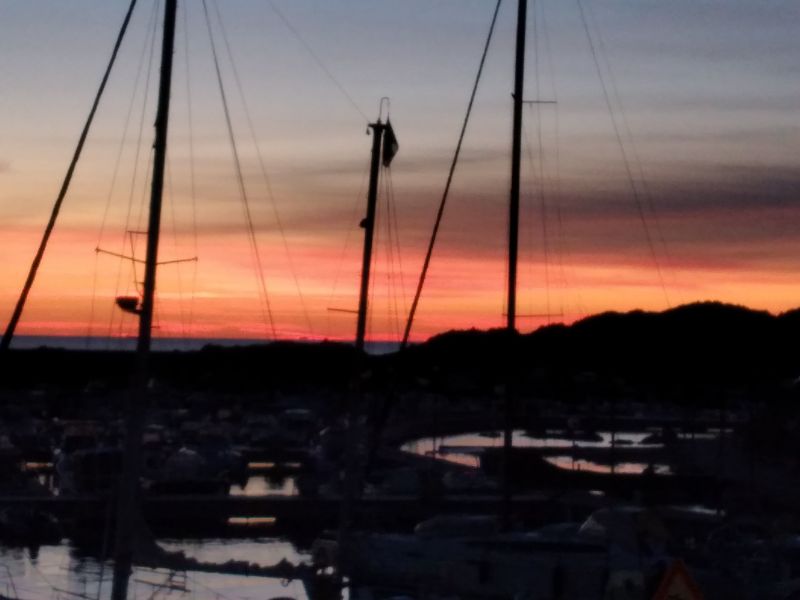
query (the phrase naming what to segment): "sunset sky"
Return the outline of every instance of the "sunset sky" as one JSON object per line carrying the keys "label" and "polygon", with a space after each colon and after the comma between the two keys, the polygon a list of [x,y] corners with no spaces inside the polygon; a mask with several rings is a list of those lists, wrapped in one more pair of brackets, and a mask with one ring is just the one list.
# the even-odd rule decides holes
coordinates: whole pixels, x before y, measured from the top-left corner
{"label": "sunset sky", "polygon": [[[595,53],[594,58],[577,0],[530,0],[525,98],[558,101],[525,109],[519,310],[521,330],[608,310],[661,309],[696,300],[721,300],[777,312],[800,306],[800,5],[794,0],[581,0]],[[276,330],[281,337],[352,338],[355,316],[328,310],[356,308],[370,139],[365,125],[378,116],[379,98],[387,96],[401,149],[382,183],[370,336],[389,341],[401,331],[440,198],[495,3],[486,0],[208,0]],[[157,336],[269,338],[265,321],[200,0],[180,0],[161,261],[198,256],[197,263],[162,266],[158,285]],[[10,316],[117,35],[128,0],[2,0],[0,14],[0,321]],[[114,307],[114,296],[133,293],[135,278],[129,264],[94,250],[123,251],[126,229],[142,229],[159,51],[148,69],[153,23],[162,19],[155,0],[140,0],[18,331],[28,335],[130,335],[135,323]],[[499,326],[503,323],[515,0],[504,1],[412,337],[418,340],[451,328]],[[396,211],[399,253],[387,243],[387,197]],[[235,74],[214,6],[219,9],[235,67]],[[272,199],[257,156],[261,152]]]}

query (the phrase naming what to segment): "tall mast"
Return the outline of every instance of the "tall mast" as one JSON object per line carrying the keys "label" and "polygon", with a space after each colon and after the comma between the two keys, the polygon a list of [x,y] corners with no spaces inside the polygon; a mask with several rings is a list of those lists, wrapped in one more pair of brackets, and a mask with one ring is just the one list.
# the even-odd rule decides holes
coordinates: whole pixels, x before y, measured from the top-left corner
{"label": "tall mast", "polygon": [[516,331],[516,304],[520,186],[522,113],[527,12],[527,0],[519,0],[518,7],[513,102],[512,141],[511,182],[509,211],[507,317],[509,371],[506,387],[504,426],[503,477],[502,522],[504,529],[510,528],[511,512],[511,471],[513,440],[512,436],[513,428],[514,383],[515,375],[512,371],[514,359],[512,353],[514,349],[513,335]]}
{"label": "tall mast", "polygon": [[367,208],[367,214],[362,224],[365,230],[360,291],[356,335],[356,348],[360,351],[364,349],[368,308],[369,285],[372,255],[379,172],[381,161],[381,149],[384,130],[388,127],[380,121],[380,117],[376,122],[369,125],[373,132],[373,138]]}
{"label": "tall mast", "polygon": [[111,600],[126,600],[133,555],[133,542],[139,514],[137,508],[141,453],[141,444],[149,375],[149,362],[159,240],[163,188],[166,157],[172,71],[177,5],[177,0],[166,0],[165,4],[159,93],[155,127],[154,157],[146,251],[143,295],[140,313],[136,374],[133,389],[127,400],[127,418],[122,477],[118,493],[114,575]]}
{"label": "tall mast", "polygon": [[[357,354],[354,366],[353,377],[357,389],[363,364],[362,350],[364,350],[368,309],[369,288],[378,186],[382,153],[382,144],[384,133],[389,124],[382,124],[380,118],[369,126],[373,132],[371,163],[367,203],[367,214],[360,224],[365,230],[359,302],[355,343]],[[358,484],[356,474],[356,405],[353,396],[360,392],[356,389],[347,398],[347,421],[348,432],[345,453],[345,477],[341,508],[339,538],[342,545],[353,518],[353,510]]]}
{"label": "tall mast", "polygon": [[167,0],[165,7],[159,94],[155,126],[154,161],[152,180],[142,301],[137,348],[141,375],[147,376],[147,364],[151,342],[151,336],[161,216],[162,198],[165,169],[174,44],[177,4],[177,0]]}
{"label": "tall mast", "polygon": [[523,96],[524,71],[527,9],[527,0],[519,0],[518,7],[513,102],[511,179],[509,222],[508,275],[507,306],[507,329],[511,332],[516,331],[516,299],[518,248],[519,210],[521,160],[521,139]]}
{"label": "tall mast", "polygon": [[[349,570],[349,560],[347,556],[348,535],[354,521],[354,505],[361,488],[361,476],[358,472],[357,452],[359,431],[357,425],[357,407],[356,398],[362,397],[361,378],[365,362],[364,351],[368,308],[369,288],[379,179],[381,164],[388,168],[399,147],[388,117],[388,97],[383,97],[380,102],[377,122],[368,124],[373,134],[370,174],[367,203],[367,213],[361,224],[365,231],[355,345],[357,350],[353,365],[352,382],[353,388],[347,396],[347,436],[345,452],[345,471],[338,536],[339,541],[340,573]],[[385,124],[381,119],[384,102],[387,106],[387,119]]]}

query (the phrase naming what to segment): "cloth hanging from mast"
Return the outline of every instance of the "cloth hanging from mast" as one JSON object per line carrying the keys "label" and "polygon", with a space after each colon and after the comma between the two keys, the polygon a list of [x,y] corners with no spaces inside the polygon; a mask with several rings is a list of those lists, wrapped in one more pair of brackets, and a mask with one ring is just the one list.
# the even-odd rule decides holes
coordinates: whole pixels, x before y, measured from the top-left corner
{"label": "cloth hanging from mast", "polygon": [[384,167],[389,167],[392,160],[396,154],[399,148],[399,145],[390,121],[387,119],[386,127],[384,133],[382,155],[382,162]]}

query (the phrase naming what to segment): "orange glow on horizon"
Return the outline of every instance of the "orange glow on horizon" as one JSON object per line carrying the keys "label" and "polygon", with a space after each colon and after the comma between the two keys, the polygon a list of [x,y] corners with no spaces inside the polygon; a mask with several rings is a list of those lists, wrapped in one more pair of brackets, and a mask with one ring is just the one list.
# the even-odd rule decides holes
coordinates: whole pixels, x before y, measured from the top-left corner
{"label": "orange glow on horizon", "polygon": [[[381,183],[369,331],[372,340],[395,340],[401,333],[453,154],[490,16],[485,4],[452,0],[369,3],[355,13],[353,3],[286,2],[286,14],[309,47],[292,42],[292,27],[256,2],[222,3],[218,26],[236,34],[225,41],[221,77],[230,105],[223,108],[208,31],[196,3],[183,3],[173,74],[160,261],[198,257],[198,263],[166,264],[159,269],[154,336],[261,339],[273,337],[270,309],[277,338],[351,340],[357,302],[370,141],[364,124],[377,116],[382,96],[391,97],[391,118],[401,149]],[[635,12],[627,2],[601,3],[590,25],[606,48],[600,70],[587,47],[574,4],[537,2],[535,35],[550,27],[552,44],[531,44],[525,97],[557,100],[556,106],[528,105],[524,115],[518,311],[523,332],[551,322],[570,322],[602,311],[659,310],[698,300],[717,300],[778,312],[800,305],[800,237],[794,224],[800,221],[796,74],[799,43],[790,4],[726,12],[726,19],[705,18],[663,2]],[[143,255],[143,239],[132,249],[123,232],[145,228],[158,73],[157,13],[141,9],[133,16],[20,324],[19,334],[134,336],[137,318],[116,308],[114,297],[137,294],[141,270],[95,249]],[[67,3],[7,2],[2,123],[7,146],[0,150],[0,322],[9,318],[74,148],[122,16],[116,3],[77,0]],[[502,327],[505,300],[514,12],[502,11],[451,188],[451,195],[411,337],[416,342],[450,329]],[[242,213],[251,211],[268,295],[263,299]],[[611,101],[602,79],[613,74],[615,78]],[[250,208],[243,211],[238,165]]]}
{"label": "orange glow on horizon", "polygon": [[[544,265],[534,260],[520,266],[519,329],[526,332],[552,322],[570,323],[589,315],[610,310],[660,310],[691,301],[720,300],[778,312],[797,306],[797,282],[790,269],[720,269],[688,261],[664,273],[664,290],[652,265],[644,258],[610,261],[598,266],[596,257],[578,255],[574,263],[560,268],[550,265],[550,286],[544,286]],[[160,270],[155,337],[271,339],[271,327],[265,321],[246,245],[225,234],[208,240],[194,274],[195,265],[165,266]],[[129,337],[136,334],[136,317],[124,314],[114,306],[114,296],[132,292],[132,275],[123,263],[117,286],[119,259],[94,255],[92,236],[76,229],[55,235],[17,332],[22,335],[113,336]],[[332,308],[356,309],[359,262],[349,258],[344,265],[337,254],[317,244],[295,249],[292,259],[303,296],[301,303],[293,276],[286,265],[266,265],[269,296],[278,339],[350,341],[355,327],[355,315],[328,310]],[[412,332],[412,341],[420,341],[448,329],[503,327],[505,261],[502,257],[488,258],[467,254],[442,253],[434,261]],[[387,300],[388,283],[385,265],[378,263],[374,271],[369,337],[376,341],[397,341],[402,334],[417,266],[409,260],[404,263],[405,300]],[[0,316],[7,319],[16,300],[17,288],[24,276],[25,260],[5,261],[0,268],[0,280],[7,282],[3,289]],[[6,241],[20,257],[31,253],[37,238],[31,231],[7,232]],[[268,242],[261,249],[263,257],[276,257],[286,252],[282,245]],[[161,249],[165,261],[176,255],[166,240]],[[188,245],[180,239],[177,252]],[[399,287],[399,275],[393,281]]]}

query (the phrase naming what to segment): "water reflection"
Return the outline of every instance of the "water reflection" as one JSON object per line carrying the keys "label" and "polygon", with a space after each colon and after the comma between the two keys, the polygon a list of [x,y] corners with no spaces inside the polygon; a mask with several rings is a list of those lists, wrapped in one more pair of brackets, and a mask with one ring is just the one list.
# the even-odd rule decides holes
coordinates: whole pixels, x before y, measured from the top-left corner
{"label": "water reflection", "polygon": [[[612,468],[610,464],[605,464],[583,459],[575,459],[571,456],[554,456],[545,458],[547,461],[561,468],[574,470],[608,474],[612,472]],[[651,465],[647,463],[635,462],[619,462],[614,465],[613,472],[620,474],[640,474],[645,472]],[[654,464],[652,469],[655,474],[672,474],[672,470],[670,466],[665,464]]]}
{"label": "water reflection", "polygon": [[[582,434],[572,437],[564,430],[547,431],[545,436],[532,434],[524,430],[513,430],[512,437],[514,447],[521,447],[551,449],[563,449],[565,454],[545,457],[547,461],[561,468],[602,473],[609,473],[613,470],[610,462],[577,459],[569,454],[570,448],[601,449],[609,449],[613,446],[645,450],[649,449],[656,450],[663,448],[663,444],[650,442],[652,432],[619,432],[599,431],[590,435]],[[480,467],[480,454],[483,448],[500,448],[503,444],[502,436],[497,432],[479,432],[416,440],[406,444],[401,448],[408,452],[437,457],[459,464],[476,468]],[[672,472],[670,465],[626,461],[616,463],[613,468],[614,473],[640,474],[651,467],[655,474],[668,474]]]}
{"label": "water reflection", "polygon": [[294,496],[298,494],[294,478],[271,478],[264,476],[250,476],[244,486],[238,485],[231,485],[230,492],[230,496],[260,496],[264,495],[283,496]]}
{"label": "water reflection", "polygon": [[[109,598],[111,586],[111,564],[92,557],[81,556],[67,544],[41,547],[37,558],[32,558],[25,549],[0,547],[0,595],[27,600],[49,598]],[[300,582],[286,583],[276,579],[207,573],[174,573],[164,569],[148,569],[136,568],[131,579],[131,598],[191,598],[195,600],[217,600],[221,598],[250,599],[275,597],[280,596],[306,600],[305,590]],[[223,563],[230,560],[244,560],[264,565],[274,564],[283,559],[297,563],[308,561],[310,556],[299,551],[288,541],[272,539],[238,540],[206,539],[193,541],[175,540],[160,542],[168,550],[179,551],[205,562]]]}
{"label": "water reflection", "polygon": [[[579,438],[574,439],[570,437],[564,431],[554,431],[552,435],[540,436],[532,436],[524,430],[513,430],[512,437],[514,446],[523,447],[568,448],[574,446],[586,448],[610,448],[613,438],[616,445],[633,445],[639,448],[659,448],[664,445],[657,443],[644,443],[651,434],[647,432],[634,433],[630,432],[613,433],[604,431],[596,432],[597,439],[593,441]],[[501,447],[503,443],[502,436],[489,436],[477,433],[468,433],[456,435],[416,440],[403,445],[404,450],[420,454],[432,454],[438,451],[441,446],[450,447]]]}

